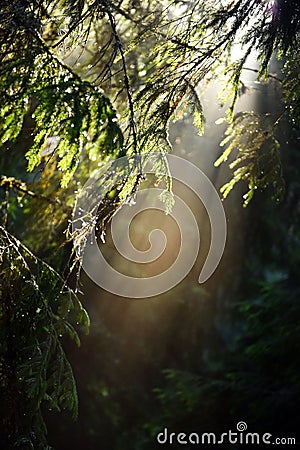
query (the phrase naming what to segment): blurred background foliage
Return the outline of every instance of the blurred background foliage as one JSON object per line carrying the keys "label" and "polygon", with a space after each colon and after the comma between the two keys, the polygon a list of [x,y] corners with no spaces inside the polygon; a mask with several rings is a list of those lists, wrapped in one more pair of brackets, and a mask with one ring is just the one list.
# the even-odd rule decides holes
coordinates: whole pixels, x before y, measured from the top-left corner
{"label": "blurred background foliage", "polygon": [[[0,58],[1,213],[0,244],[1,302],[1,344],[0,367],[1,410],[0,448],[111,449],[156,449],[156,434],[165,427],[176,432],[226,432],[242,419],[251,431],[269,432],[279,437],[296,436],[299,413],[299,261],[300,257],[299,70],[299,1],[177,1],[161,2],[136,0],[120,1],[1,1]],[[180,285],[157,298],[136,301],[117,298],[95,287],[82,273],[80,286],[71,270],[75,264],[69,227],[77,191],[94,171],[111,159],[142,152],[171,150],[205,170],[226,199],[224,203],[228,219],[228,243],[221,265],[204,287],[197,284],[197,276],[208,249],[210,233],[207,216],[189,193],[175,183],[173,189],[187,198],[197,218],[201,233],[201,251],[195,268]],[[109,210],[112,214],[140,184],[139,173],[129,187],[125,181],[117,198],[110,197]],[[108,232],[105,256],[122,266],[123,262],[116,260]],[[137,221],[134,233],[138,240],[149,224],[146,219]],[[165,218],[157,218],[172,234],[174,225]],[[156,267],[143,267],[143,275],[150,275]],[[218,103],[213,93],[223,90]],[[219,128],[213,124],[219,118]]]}

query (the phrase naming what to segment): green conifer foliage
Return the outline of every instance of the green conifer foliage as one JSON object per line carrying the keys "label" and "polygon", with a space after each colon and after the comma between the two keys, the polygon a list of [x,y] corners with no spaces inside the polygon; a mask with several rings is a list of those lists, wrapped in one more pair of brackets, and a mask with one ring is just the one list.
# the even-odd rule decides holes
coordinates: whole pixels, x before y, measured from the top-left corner
{"label": "green conifer foliage", "polygon": [[[234,170],[233,177],[222,189],[224,198],[239,180],[246,180],[249,190],[244,200],[247,205],[256,190],[272,186],[275,198],[280,199],[284,193],[281,165],[281,141],[278,128],[283,117],[299,132],[299,41],[300,5],[298,0],[179,1],[175,0],[158,1],[130,0],[115,2],[108,0],[0,0],[0,131],[3,172],[0,180],[2,225],[0,229],[1,329],[0,383],[2,392],[3,422],[5,445],[18,445],[22,448],[47,448],[41,408],[45,405],[58,410],[69,409],[76,418],[77,410],[77,396],[73,374],[62,344],[62,336],[68,336],[79,344],[77,325],[86,331],[88,324],[87,314],[73,291],[65,287],[63,277],[58,273],[66,254],[60,253],[60,245],[69,242],[62,230],[67,229],[77,190],[97,167],[120,156],[171,150],[168,135],[170,121],[179,119],[185,114],[193,114],[195,127],[203,134],[205,126],[205,111],[201,102],[201,88],[226,72],[227,132],[222,144],[226,147],[216,164],[224,162],[230,154],[237,154],[230,167]],[[267,80],[269,63],[273,55],[282,59],[283,71],[277,79],[281,86],[283,114],[276,118],[247,111],[235,115],[235,103],[241,91],[241,74],[252,51],[257,53],[259,61],[258,78]],[[143,175],[135,166],[135,172],[118,186],[110,184],[104,203],[99,208],[103,229],[114,213],[138,188]],[[25,150],[21,145],[28,120],[30,141]],[[166,201],[171,208],[171,185],[166,174]],[[56,250],[59,260],[54,268],[48,264]],[[237,61],[232,50],[237,44],[243,54]],[[27,233],[19,229],[28,224]]]}

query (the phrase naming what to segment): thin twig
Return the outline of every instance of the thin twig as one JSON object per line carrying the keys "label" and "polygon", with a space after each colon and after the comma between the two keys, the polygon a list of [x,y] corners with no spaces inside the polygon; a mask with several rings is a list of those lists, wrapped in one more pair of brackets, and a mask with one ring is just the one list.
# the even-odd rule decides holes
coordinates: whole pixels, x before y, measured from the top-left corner
{"label": "thin twig", "polygon": [[[268,73],[268,77],[273,79],[281,83],[283,82],[283,79],[278,78],[277,76],[270,73]],[[257,69],[247,67],[243,67],[242,70],[252,71],[253,72],[258,73],[261,72]]]}
{"label": "thin twig", "polygon": [[67,211],[68,208],[62,205],[61,201],[58,199],[53,199],[45,195],[36,193],[30,190],[24,182],[16,179],[13,177],[7,177],[1,174],[0,179],[0,188],[4,188],[6,191],[10,189],[15,189],[30,197],[39,199],[47,202],[56,206],[64,207]]}
{"label": "thin twig", "polygon": [[133,99],[131,93],[130,83],[128,74],[126,61],[122,43],[118,34],[114,17],[111,12],[109,5],[107,7],[107,12],[110,23],[114,36],[117,48],[119,50],[121,58],[124,76],[124,83],[128,101],[130,116],[130,127],[132,132],[134,153],[138,153],[137,135],[136,128],[134,106]]}

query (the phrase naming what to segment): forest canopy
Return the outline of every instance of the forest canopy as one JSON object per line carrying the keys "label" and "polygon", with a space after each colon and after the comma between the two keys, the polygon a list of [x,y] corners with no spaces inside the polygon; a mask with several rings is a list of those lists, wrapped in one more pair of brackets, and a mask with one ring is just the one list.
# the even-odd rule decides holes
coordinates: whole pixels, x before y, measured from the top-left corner
{"label": "forest canopy", "polygon": [[[224,199],[240,180],[246,183],[245,206],[249,203],[255,192],[266,189],[269,195],[279,201],[284,198],[285,186],[282,163],[280,127],[285,120],[295,134],[299,133],[300,106],[299,51],[300,3],[296,0],[145,1],[141,0],[109,1],[59,0],[47,1],[1,0],[0,37],[0,66],[1,206],[2,225],[0,229],[1,321],[0,385],[3,398],[1,402],[5,443],[23,448],[47,448],[42,410],[44,404],[58,411],[68,409],[76,418],[77,406],[76,382],[64,348],[64,339],[70,338],[80,345],[80,334],[88,331],[89,318],[74,289],[68,286],[68,276],[77,263],[70,248],[72,239],[69,226],[78,190],[94,170],[119,157],[152,152],[166,153],[173,150],[168,134],[170,123],[192,115],[199,134],[204,134],[206,113],[201,95],[212,81],[219,80],[224,87],[220,101],[227,109],[223,122],[227,125],[217,166],[229,159],[233,177],[220,189]],[[259,114],[252,111],[234,112],[237,99],[246,91],[241,76],[246,70],[254,70],[259,80],[276,82],[280,89],[282,111],[280,115]],[[134,180],[125,180],[112,196],[109,191],[99,219],[104,229],[114,212],[138,189],[143,173],[137,173]],[[273,59],[280,60],[282,73],[272,74],[268,68]],[[258,69],[248,68],[250,54],[257,58]],[[171,184],[166,183],[166,190],[171,191]]]}
{"label": "forest canopy", "polygon": [[[202,134],[205,116],[199,93],[206,83],[217,77],[225,79],[224,102],[228,102],[227,121],[237,120],[239,125],[228,129],[228,139],[235,148],[235,138],[241,143],[235,163],[240,168],[235,171],[229,189],[241,178],[248,182],[250,196],[255,186],[263,188],[273,183],[279,197],[281,189],[278,150],[279,143],[274,134],[281,117],[277,117],[266,126],[263,119],[245,115],[242,119],[234,117],[234,104],[242,91],[240,79],[249,55],[254,52],[260,62],[258,77],[269,77],[268,66],[272,57],[282,58],[284,66],[281,82],[285,103],[283,114],[296,121],[299,116],[298,56],[299,6],[297,1],[268,1],[174,2],[87,2],[2,2],[1,37],[1,92],[3,100],[1,134],[3,145],[9,145],[20,133],[24,117],[30,114],[33,120],[32,144],[26,155],[29,170],[36,168],[47,154],[55,153],[58,157],[57,168],[63,172],[61,183],[63,187],[67,185],[82,157],[83,150],[91,158],[110,156],[116,157],[133,153],[165,150],[169,149],[168,131],[169,121],[178,119],[186,112],[195,115],[195,123]],[[257,155],[266,152],[264,144],[269,141],[268,153],[257,162]],[[242,49],[241,56],[234,58],[234,49],[237,45]],[[246,123],[253,124],[247,141]],[[231,146],[229,145],[223,159],[228,156]],[[246,135],[246,143],[240,138]],[[249,149],[249,138],[253,143]]]}

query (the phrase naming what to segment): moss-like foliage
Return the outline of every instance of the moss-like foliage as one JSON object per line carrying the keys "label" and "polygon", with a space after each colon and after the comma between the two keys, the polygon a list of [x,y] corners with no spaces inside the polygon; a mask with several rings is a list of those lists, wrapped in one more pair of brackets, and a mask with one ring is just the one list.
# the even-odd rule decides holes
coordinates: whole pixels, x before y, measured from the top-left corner
{"label": "moss-like foliage", "polygon": [[45,428],[40,408],[44,403],[57,410],[69,409],[73,416],[77,417],[78,403],[75,382],[70,364],[63,349],[62,338],[68,336],[79,345],[80,343],[78,332],[75,328],[80,325],[86,333],[89,326],[88,316],[74,292],[67,288],[65,294],[61,292],[62,280],[58,273],[45,263],[37,258],[18,240],[1,227],[0,234],[1,307],[0,311],[1,333],[1,403],[2,427],[7,428],[10,439],[23,448],[39,448],[45,440]]}
{"label": "moss-like foliage", "polygon": [[[67,265],[67,272],[74,266],[66,232],[78,190],[93,172],[110,160],[142,153],[161,152],[164,161],[164,152],[171,150],[168,135],[170,121],[192,114],[200,134],[205,131],[205,112],[201,100],[202,89],[211,81],[226,74],[227,130],[222,145],[227,145],[217,165],[236,152],[236,159],[232,162],[233,178],[221,190],[225,197],[238,181],[246,180],[249,188],[244,204],[249,202],[257,188],[273,187],[276,200],[284,195],[281,165],[279,124],[284,117],[299,131],[299,40],[300,8],[298,0],[280,1],[241,0],[209,2],[205,0],[191,2],[174,0],[160,1],[127,0],[123,2],[70,0],[2,0],[0,23],[0,131],[3,174],[0,179],[2,226],[0,230],[1,309],[1,387],[3,391],[5,446],[16,444],[23,448],[47,448],[40,406],[46,402],[56,409],[69,409],[76,417],[77,397],[71,368],[62,346],[61,336],[67,335],[79,343],[75,323],[88,324],[87,316],[74,292],[68,288],[64,295],[60,292],[64,285],[63,268]],[[249,56],[254,50],[259,60],[258,77],[269,79],[268,67],[272,56],[282,58],[283,72],[276,80],[281,85],[282,101],[282,114],[277,118],[245,112],[235,115],[235,104],[241,89],[241,75]],[[116,210],[134,194],[143,178],[143,172],[136,166],[127,178],[113,172],[113,161],[104,182],[110,177],[104,201],[96,212],[101,234]],[[166,189],[162,196],[168,209],[172,207],[171,185],[166,165],[157,168],[160,179],[164,179]],[[241,47],[241,56],[236,61],[233,50],[235,46]]]}

